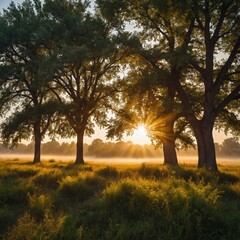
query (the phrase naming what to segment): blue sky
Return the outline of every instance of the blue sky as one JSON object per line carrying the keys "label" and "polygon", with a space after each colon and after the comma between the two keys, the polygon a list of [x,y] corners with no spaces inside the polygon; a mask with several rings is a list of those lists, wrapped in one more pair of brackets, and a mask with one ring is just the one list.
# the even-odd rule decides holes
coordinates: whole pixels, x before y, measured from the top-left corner
{"label": "blue sky", "polygon": [[[0,0],[0,6],[1,12],[3,8],[7,8],[11,1],[12,0]],[[17,4],[18,3],[20,3],[24,1],[22,0],[13,0],[13,2]]]}

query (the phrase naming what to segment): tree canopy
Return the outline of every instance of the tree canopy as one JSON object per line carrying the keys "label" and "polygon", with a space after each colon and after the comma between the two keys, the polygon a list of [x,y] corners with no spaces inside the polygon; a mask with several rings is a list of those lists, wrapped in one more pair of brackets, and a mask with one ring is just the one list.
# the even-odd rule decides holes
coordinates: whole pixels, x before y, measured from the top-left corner
{"label": "tree canopy", "polygon": [[[1,126],[3,141],[17,143],[22,139],[27,139],[33,135],[35,139],[35,162],[40,161],[40,149],[41,141],[45,134],[53,135],[57,134],[62,137],[77,136],[76,163],[83,164],[83,135],[91,135],[96,124],[102,127],[108,127],[108,137],[116,136],[121,137],[124,132],[130,133],[140,123],[145,125],[153,142],[157,145],[162,145],[166,164],[177,165],[176,147],[197,144],[198,154],[198,166],[217,171],[217,164],[212,129],[224,130],[238,136],[240,129],[240,110],[239,106],[240,92],[239,66],[240,26],[239,1],[199,0],[163,0],[159,1],[151,0],[97,0],[94,11],[88,11],[89,3],[78,0],[54,0],[36,1],[27,0],[17,6],[12,2],[0,17],[0,93],[1,113],[6,116]],[[108,119],[112,110],[112,120]]]}
{"label": "tree canopy", "polygon": [[[1,30],[0,47],[0,86],[1,90],[0,101],[2,114],[6,114],[7,118],[5,118],[2,127],[2,138],[5,143],[13,145],[24,139],[29,140],[32,136],[35,140],[35,149],[34,162],[40,162],[40,154],[41,140],[49,129],[50,125],[55,121],[56,105],[52,93],[47,86],[49,79],[42,78],[40,73],[41,65],[46,55],[48,44],[47,39],[44,37],[42,29],[45,23],[41,2],[36,0],[34,3],[30,1],[25,1],[20,5],[16,5],[12,2],[8,8],[0,17]],[[51,134],[50,130],[48,133]]]}
{"label": "tree canopy", "polygon": [[[112,19],[115,25],[121,25],[125,22],[133,21],[139,28],[139,37],[142,42],[142,46],[147,54],[141,54],[152,64],[158,68],[167,70],[169,74],[166,81],[168,92],[165,96],[173,103],[179,100],[182,102],[180,112],[190,124],[195,135],[198,147],[199,161],[198,160],[199,167],[207,167],[208,169],[217,170],[216,159],[212,134],[213,128],[235,129],[239,133],[239,109],[238,105],[240,85],[239,82],[239,47],[240,43],[239,36],[239,3],[235,1],[157,1],[116,1],[98,0],[100,8],[107,18]],[[166,112],[173,112],[172,105],[168,105]],[[220,56],[224,57],[220,61]],[[110,8],[114,9],[111,13]]]}

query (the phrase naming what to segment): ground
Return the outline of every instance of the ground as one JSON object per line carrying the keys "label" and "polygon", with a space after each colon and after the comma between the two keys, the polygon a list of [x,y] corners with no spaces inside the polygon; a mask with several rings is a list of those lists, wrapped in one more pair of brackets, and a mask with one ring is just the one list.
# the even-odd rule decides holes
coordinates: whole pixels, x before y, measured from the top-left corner
{"label": "ground", "polygon": [[76,166],[66,161],[57,161],[53,159],[49,159],[38,165],[33,165],[29,160],[11,159],[1,159],[0,166],[0,239],[10,240],[15,239],[56,239],[60,240],[91,239],[106,240],[110,239],[119,240],[183,239],[217,239],[240,239],[240,163],[219,165],[220,173],[210,173],[204,169],[198,170],[194,163],[182,163],[180,167],[169,168],[158,163],[125,163],[103,162],[99,163],[95,161],[82,166]]}

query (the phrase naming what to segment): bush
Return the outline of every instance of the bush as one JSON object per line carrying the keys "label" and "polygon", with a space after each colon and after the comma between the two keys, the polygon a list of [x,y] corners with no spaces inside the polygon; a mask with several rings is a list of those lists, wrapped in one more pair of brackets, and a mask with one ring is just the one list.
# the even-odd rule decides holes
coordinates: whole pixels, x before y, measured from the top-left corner
{"label": "bush", "polygon": [[30,194],[33,190],[32,186],[24,184],[16,184],[14,185],[5,183],[0,183],[0,207],[1,205],[10,204],[24,204],[28,202],[28,194],[30,191]]}
{"label": "bush", "polygon": [[14,222],[14,215],[9,209],[7,206],[0,206],[0,227],[1,225],[0,232],[0,237],[1,235],[5,229],[7,229],[8,226],[13,222]]}
{"label": "bush", "polygon": [[225,240],[240,239],[240,230],[239,225],[240,193],[239,170],[232,166],[220,173],[213,173],[204,169],[198,170],[192,166],[178,167],[158,167],[143,165],[139,168],[134,167],[130,168],[120,165],[121,173],[118,167],[104,167],[95,169],[90,166],[70,166],[63,162],[59,163],[51,164],[47,163],[37,167],[30,165],[24,168],[18,163],[4,164],[0,166],[0,239],[11,240],[26,240],[30,239],[53,240],[88,240],[92,239],[105,240],[127,240],[131,239],[146,240],[158,239],[165,240],[177,240],[181,239],[188,240],[202,240],[206,239],[217,240]]}
{"label": "bush", "polygon": [[75,240],[82,239],[83,229],[81,228],[83,227],[78,225],[78,217],[75,215],[71,215],[69,216],[64,218],[60,227],[56,233],[53,239],[54,240]]}
{"label": "bush", "polygon": [[32,216],[38,221],[43,219],[45,215],[46,214],[50,212],[51,206],[52,205],[50,199],[48,198],[44,195],[37,196],[36,194],[32,194],[34,195],[29,195],[29,208],[31,216]]}
{"label": "bush", "polygon": [[174,177],[175,176],[177,178],[187,180],[185,181],[192,180],[196,180],[197,177],[196,176],[194,170],[185,168],[178,166],[174,167],[170,167],[169,170],[171,170]]}
{"label": "bush", "polygon": [[30,169],[25,168],[23,169],[16,169],[14,170],[18,176],[24,178],[28,178],[36,175],[39,171],[40,170],[34,169],[28,168]]}
{"label": "bush", "polygon": [[162,178],[166,177],[164,172],[161,172],[159,168],[155,167],[151,167],[146,165],[147,164],[142,164],[141,168],[139,170],[139,175],[145,178]]}
{"label": "bush", "polygon": [[66,199],[72,200],[72,201],[76,202],[80,201],[84,201],[92,197],[101,191],[105,186],[105,180],[101,177],[95,175],[89,176],[91,175],[86,175],[88,176],[72,177],[69,176],[61,180],[60,185],[58,191],[60,195]]}
{"label": "bush", "polygon": [[213,188],[208,184],[201,182],[197,184],[193,182],[186,182],[182,180],[171,179],[160,183],[154,180],[145,180],[141,179],[135,180],[125,179],[111,185],[104,192],[101,201],[96,201],[89,207],[91,214],[87,210],[83,213],[80,211],[76,225],[81,226],[84,230],[82,239],[92,239],[88,236],[94,236],[95,239],[177,239],[209,239],[208,236],[212,236],[212,239],[221,239],[222,233],[221,227],[224,226],[224,222],[217,213],[216,207],[218,203],[220,194],[219,190]]}
{"label": "bush", "polygon": [[14,225],[6,235],[4,239],[7,240],[30,240],[37,239],[42,240],[53,239],[53,237],[59,226],[58,222],[55,220],[50,216],[45,216],[45,217],[42,223],[37,222],[28,212],[24,216],[17,221],[16,225]]}
{"label": "bush", "polygon": [[237,176],[230,174],[222,172],[220,172],[219,174],[218,172],[219,184],[226,183],[224,184],[229,183],[233,184],[239,182],[239,178]]}
{"label": "bush", "polygon": [[60,179],[62,178],[62,175],[57,171],[50,171],[48,172],[44,172],[36,176],[33,180],[34,183],[39,186],[43,187],[56,189],[58,187]]}
{"label": "bush", "polygon": [[96,174],[98,174],[100,176],[107,178],[114,178],[118,177],[119,174],[116,168],[107,166],[106,168],[101,169],[96,172]]}

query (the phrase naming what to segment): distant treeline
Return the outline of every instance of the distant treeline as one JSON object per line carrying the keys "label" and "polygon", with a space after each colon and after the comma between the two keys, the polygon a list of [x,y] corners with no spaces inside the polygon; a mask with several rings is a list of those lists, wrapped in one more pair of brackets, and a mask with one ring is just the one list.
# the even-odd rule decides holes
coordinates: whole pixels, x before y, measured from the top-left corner
{"label": "distant treeline", "polygon": [[[152,145],[143,145],[135,144],[130,141],[126,142],[121,141],[117,142],[105,142],[100,139],[96,139],[90,144],[84,144],[84,156],[105,157],[116,157],[139,158],[155,158],[163,156],[162,148],[157,149]],[[49,155],[75,155],[76,151],[76,143],[74,142],[69,143],[67,142],[60,143],[55,140],[53,140],[42,144],[42,154]],[[229,138],[224,140],[222,144],[215,143],[216,150],[217,156],[234,157],[240,157],[240,144],[236,138]],[[31,154],[34,150],[34,143],[26,144],[19,144],[16,149],[11,149],[7,148],[1,144],[0,147],[0,153],[5,154]],[[198,150],[191,148],[186,150],[180,150],[178,155],[196,155]]]}

